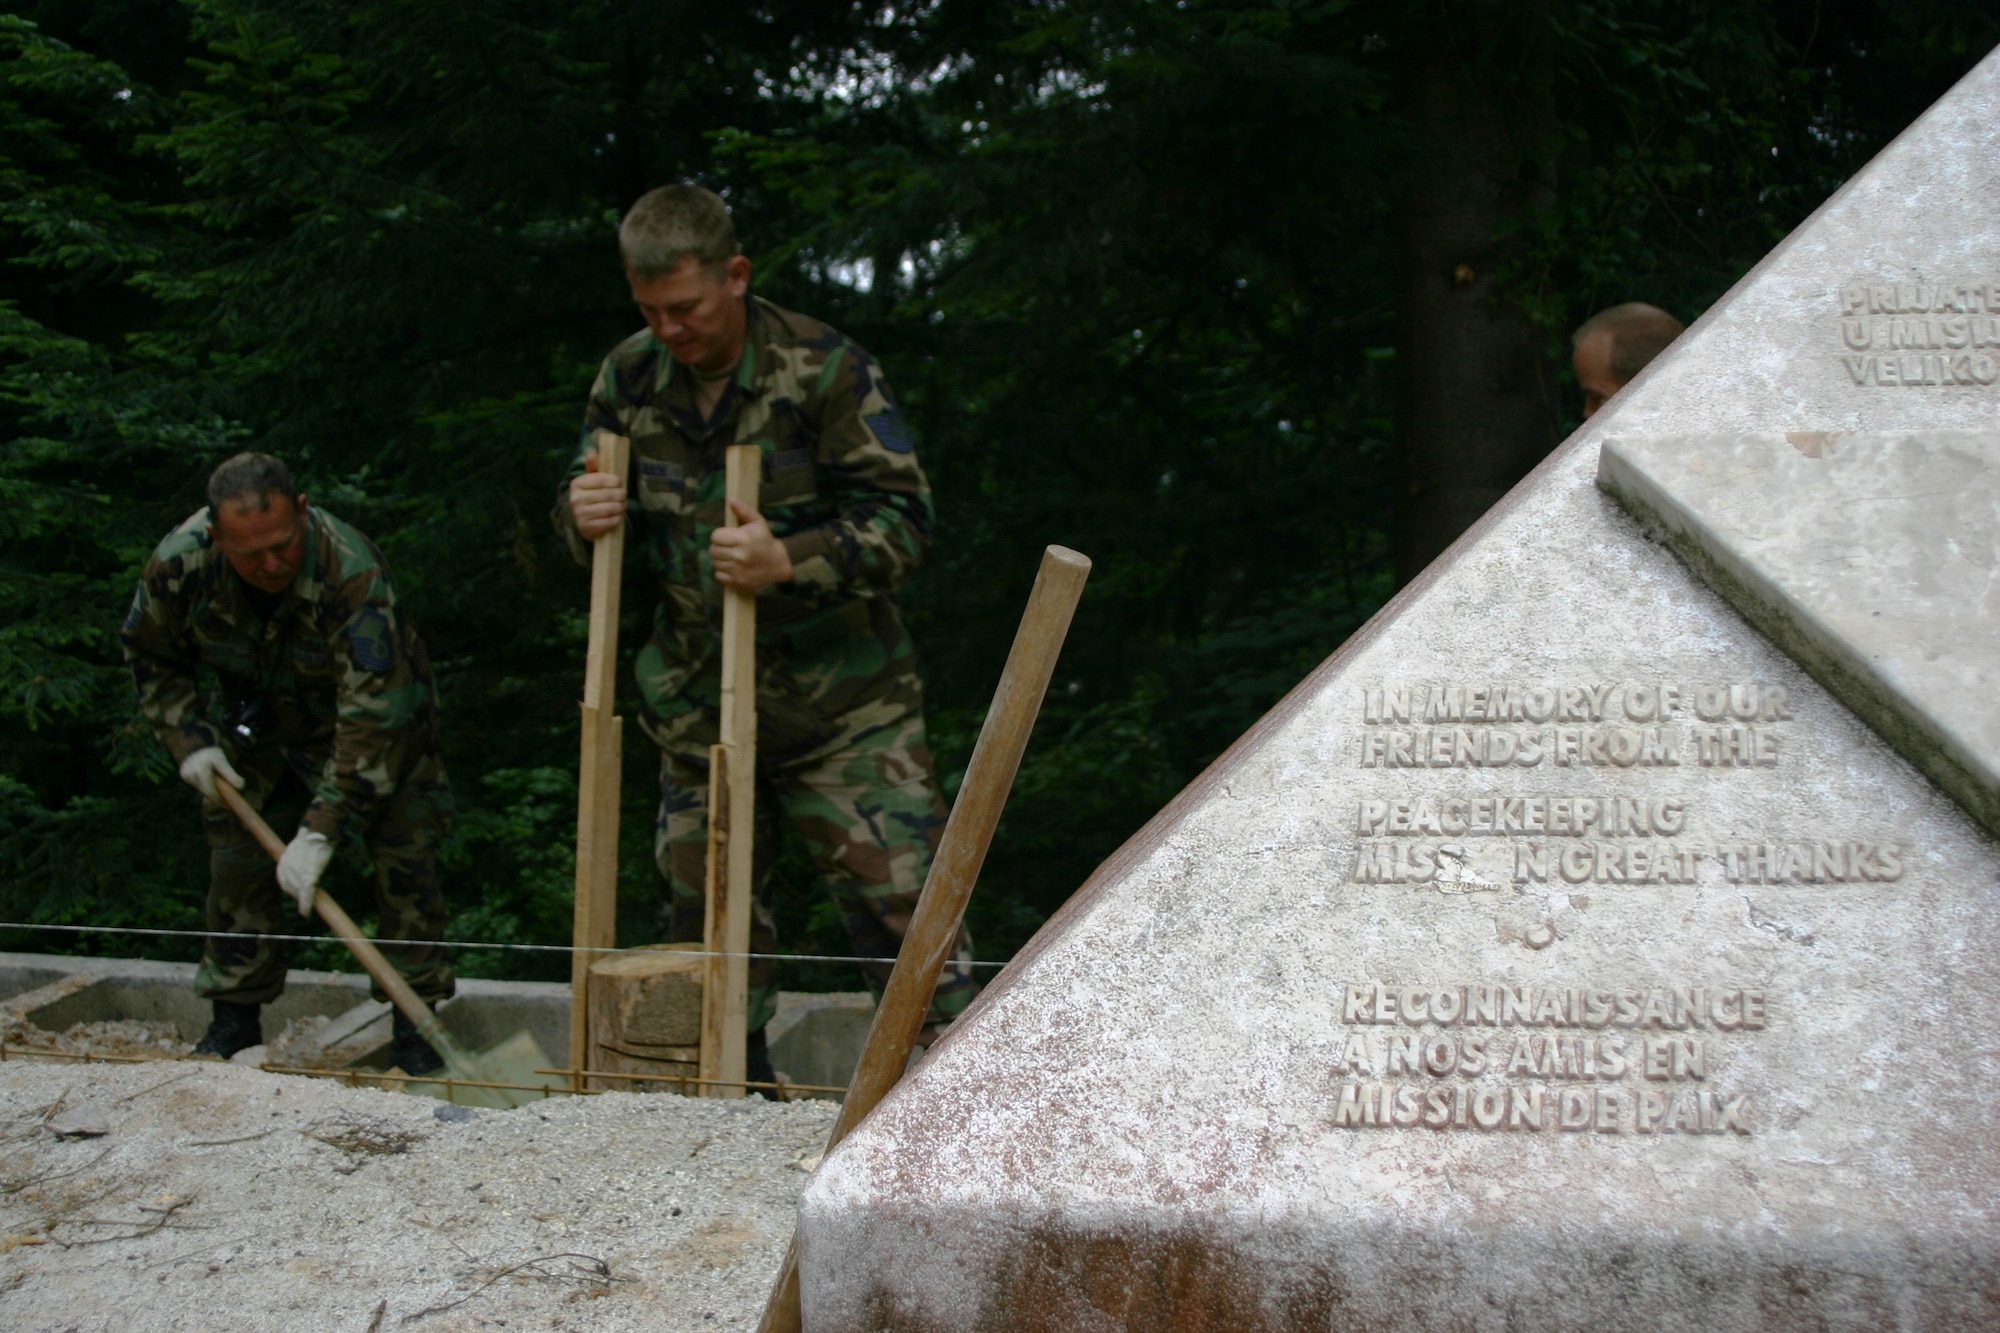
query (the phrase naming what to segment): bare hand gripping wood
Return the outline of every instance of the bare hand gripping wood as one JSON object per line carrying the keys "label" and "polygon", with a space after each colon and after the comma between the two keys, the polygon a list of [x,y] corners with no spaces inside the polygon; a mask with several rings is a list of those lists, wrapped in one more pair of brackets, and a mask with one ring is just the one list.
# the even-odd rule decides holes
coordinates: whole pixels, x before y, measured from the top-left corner
{"label": "bare hand gripping wood", "polygon": [[[590,965],[615,945],[617,910],[617,872],[622,754],[622,718],[615,715],[618,622],[626,523],[622,522],[594,541],[586,666],[581,716],[581,746],[575,880],[569,1068],[579,1071],[589,1068],[588,986]],[[601,429],[593,432],[599,472],[622,477],[627,473],[629,439]],[[571,1077],[579,1090],[585,1083],[580,1074]]]}
{"label": "bare hand gripping wood", "polygon": [[[703,983],[700,1078],[719,1081],[703,1085],[706,1096],[742,1098],[745,1073],[746,1016],[753,867],[757,721],[756,713],[755,592],[725,588],[723,608],[719,744],[711,748],[704,947],[709,955]],[[755,512],[759,502],[761,451],[755,445],[731,445],[725,453],[726,497]],[[738,525],[725,501],[723,526]]]}
{"label": "bare hand gripping wood", "polygon": [[[1061,546],[1046,549],[1030,599],[945,831],[828,1144],[829,1152],[892,1090],[903,1071],[930,1004],[941,970],[956,942],[966,906],[1002,812],[1090,568],[1089,558]],[[801,1324],[795,1235],[759,1327],[759,1333],[797,1333]]]}

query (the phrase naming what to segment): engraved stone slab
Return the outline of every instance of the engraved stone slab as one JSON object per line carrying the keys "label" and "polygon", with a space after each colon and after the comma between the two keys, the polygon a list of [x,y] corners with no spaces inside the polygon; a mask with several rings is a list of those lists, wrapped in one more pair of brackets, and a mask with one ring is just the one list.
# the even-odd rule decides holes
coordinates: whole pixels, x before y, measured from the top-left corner
{"label": "engraved stone slab", "polygon": [[[2000,673],[2000,433],[1930,432],[1903,434],[1800,433],[1606,440],[1597,481],[1657,532],[1729,601],[1993,831],[2000,834],[2000,697],[1987,685]],[[1990,335],[2000,345],[2000,313]]]}
{"label": "engraved stone slab", "polygon": [[2000,391],[1956,324],[1936,329],[1938,293],[1998,282],[2000,59],[1989,57],[1096,873],[809,1183],[800,1212],[801,1298],[808,1330],[1988,1329],[2000,1302],[2000,970],[2000,846],[1961,809],[1595,485],[1603,438],[1777,432],[2000,430]]}

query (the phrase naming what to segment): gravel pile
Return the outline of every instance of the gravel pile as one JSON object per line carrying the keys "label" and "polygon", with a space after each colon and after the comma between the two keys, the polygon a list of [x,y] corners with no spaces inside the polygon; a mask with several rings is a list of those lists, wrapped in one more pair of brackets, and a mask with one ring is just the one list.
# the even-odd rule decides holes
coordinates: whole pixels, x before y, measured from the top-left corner
{"label": "gravel pile", "polygon": [[46,1031],[19,1014],[0,1012],[0,1036],[9,1046],[62,1051],[73,1054],[128,1059],[176,1059],[191,1052],[194,1044],[179,1038],[174,1024],[165,1021],[109,1020],[77,1023],[59,1034]]}
{"label": "gravel pile", "polygon": [[20,1333],[171,1329],[442,1333],[473,1329],[707,1330],[754,1327],[791,1231],[798,1198],[838,1109],[832,1102],[778,1104],[617,1093],[551,1100],[514,1111],[472,1110],[402,1095],[208,1062],[114,1066],[11,1062],[0,1066],[0,1326]]}

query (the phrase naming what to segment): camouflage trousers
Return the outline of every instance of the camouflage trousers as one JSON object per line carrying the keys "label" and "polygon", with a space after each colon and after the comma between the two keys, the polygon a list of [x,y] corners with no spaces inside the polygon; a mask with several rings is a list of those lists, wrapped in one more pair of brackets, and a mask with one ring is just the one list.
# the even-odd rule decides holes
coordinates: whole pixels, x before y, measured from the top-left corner
{"label": "camouflage trousers", "polygon": [[[267,933],[308,934],[316,921],[299,917],[294,901],[277,887],[274,862],[227,807],[203,801],[203,828],[210,850],[210,885],[206,908],[207,940],[194,984],[198,996],[239,1004],[269,1004],[283,991],[290,949],[285,943],[256,937]],[[436,868],[437,845],[453,822],[454,802],[440,759],[433,748],[423,753],[360,832],[375,871],[378,934],[382,939],[443,940],[448,916]],[[289,839],[310,801],[310,786],[326,756],[305,748],[266,744],[231,759],[245,780],[245,796],[279,835]],[[455,980],[443,945],[432,943],[381,946],[381,951],[428,1004],[436,1004],[454,994]],[[373,988],[376,1000],[386,999],[378,987]]]}
{"label": "camouflage trousers", "polygon": [[[843,915],[851,951],[866,958],[894,958],[918,900],[946,819],[925,735],[920,683],[906,636],[865,637],[816,652],[786,652],[782,634],[760,634],[752,953],[778,952],[771,875],[785,826],[798,834]],[[719,733],[719,672],[712,667],[686,681],[673,717],[648,719],[647,729],[662,751],[662,804],[656,832],[656,861],[670,888],[669,935],[672,942],[701,941],[704,926],[709,752]],[[953,957],[942,972],[927,1022],[949,1023],[976,995],[969,937],[962,931]],[[774,961],[751,960],[748,1031],[761,1028],[775,1010]],[[862,970],[878,994],[888,980],[889,964],[866,964]]]}

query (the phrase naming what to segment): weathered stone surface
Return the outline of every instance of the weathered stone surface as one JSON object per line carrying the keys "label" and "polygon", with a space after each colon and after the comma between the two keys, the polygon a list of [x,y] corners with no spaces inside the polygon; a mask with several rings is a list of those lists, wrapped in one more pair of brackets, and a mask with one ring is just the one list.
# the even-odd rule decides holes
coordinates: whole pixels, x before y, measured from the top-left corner
{"label": "weathered stone surface", "polygon": [[1936,431],[1886,435],[1805,433],[1606,440],[1600,458],[1598,482],[1663,537],[1723,596],[1993,831],[2000,834],[2000,696],[1983,686],[2000,675],[2000,433]]}
{"label": "weathered stone surface", "polygon": [[1600,440],[1613,436],[1996,429],[2000,400],[1986,361],[1887,364],[1900,308],[1968,288],[2000,315],[1992,200],[2000,197],[2000,61],[1990,58],[1698,322],[1680,342],[1100,869],[894,1094],[820,1168],[802,1201],[800,1274],[808,1329],[1987,1329],[2000,1311],[2000,1054],[1990,1037],[2000,1018],[2000,848],[1961,808],[1742,618],[1595,485]]}
{"label": "weathered stone surface", "polygon": [[103,1107],[93,1102],[87,1102],[80,1105],[65,1108],[46,1122],[49,1130],[59,1138],[102,1137],[110,1132],[109,1119]]}

